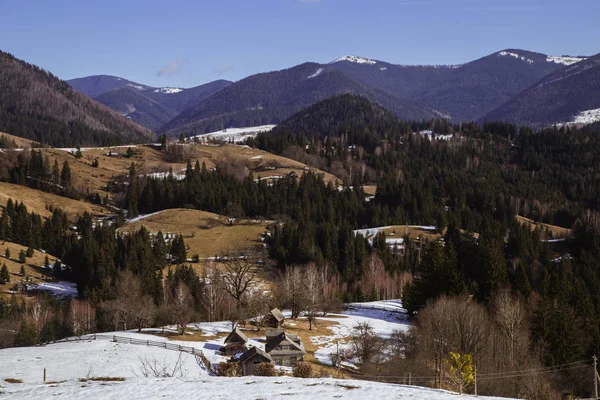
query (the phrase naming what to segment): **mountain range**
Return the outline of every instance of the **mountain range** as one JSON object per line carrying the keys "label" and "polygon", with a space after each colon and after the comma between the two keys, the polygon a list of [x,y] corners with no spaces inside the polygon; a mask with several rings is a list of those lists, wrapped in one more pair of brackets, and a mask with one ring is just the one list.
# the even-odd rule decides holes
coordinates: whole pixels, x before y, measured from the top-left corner
{"label": "mountain range", "polygon": [[[560,115],[534,117],[540,95],[539,104],[553,101],[558,93],[553,92],[552,98],[542,98],[548,93],[530,90],[555,74],[561,74],[585,61],[582,65],[590,65],[595,58],[563,56],[556,57],[518,49],[506,49],[461,65],[401,65],[355,56],[343,56],[327,64],[307,62],[287,69],[253,75],[236,82],[218,81],[190,89],[170,88],[155,88],[117,77],[95,76],[68,81],[73,87],[156,132],[176,136],[182,133],[187,136],[233,127],[278,124],[296,112],[326,98],[341,94],[356,94],[380,104],[402,119],[418,119],[443,118],[458,122],[505,118],[515,122],[538,126],[558,121],[570,122],[578,112],[600,107],[596,101],[574,102],[566,98]],[[527,106],[534,114],[531,119],[512,115],[508,108],[521,96],[527,96]],[[575,80],[586,77],[578,73]],[[523,105],[516,107],[523,112]],[[554,111],[546,106],[550,114]]]}

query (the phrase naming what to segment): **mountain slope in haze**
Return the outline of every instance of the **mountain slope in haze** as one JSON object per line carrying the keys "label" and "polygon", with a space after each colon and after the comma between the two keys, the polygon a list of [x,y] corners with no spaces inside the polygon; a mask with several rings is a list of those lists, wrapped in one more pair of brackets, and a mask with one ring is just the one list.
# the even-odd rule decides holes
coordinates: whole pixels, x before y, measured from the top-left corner
{"label": "mountain slope in haze", "polygon": [[96,99],[100,102],[139,124],[153,130],[157,130],[167,122],[177,116],[178,112],[146,96],[142,92],[126,87],[118,89],[112,90],[99,95]]}
{"label": "mountain slope in haze", "polygon": [[78,91],[89,97],[95,98],[109,91],[125,88],[131,88],[141,92],[150,89],[154,89],[149,86],[144,85],[119,77],[107,75],[95,75],[91,76],[68,80],[67,83],[72,87]]}
{"label": "mountain slope in haze", "polygon": [[[504,121],[536,127],[541,127],[559,123],[572,122],[585,111],[600,109],[600,53],[585,60],[557,71],[545,77],[523,92],[489,113],[485,116],[485,120]],[[591,123],[593,118],[589,118]]]}
{"label": "mountain slope in haze", "polygon": [[225,87],[229,86],[232,82],[224,80],[219,80],[187,89],[171,87],[164,87],[158,88],[140,84],[123,78],[105,75],[99,75],[75,79],[68,81],[71,86],[85,95],[92,97],[116,111],[149,129],[156,130],[185,110],[200,103]]}
{"label": "mountain slope in haze", "polygon": [[38,67],[17,59],[8,53],[0,52],[0,125],[0,130],[12,134],[55,146],[86,145],[144,141],[155,137],[150,131],[134,123],[108,108],[73,89],[65,82]]}
{"label": "mountain slope in haze", "polygon": [[213,131],[229,127],[250,126],[277,124],[301,109],[331,96],[348,93],[361,95],[372,101],[379,103],[401,118],[410,119],[432,118],[437,114],[426,106],[411,101],[398,98],[354,80],[329,66],[312,63],[306,63],[284,70],[254,75],[237,82],[218,92],[213,96],[194,107],[187,110],[164,126],[160,131],[172,135],[178,135],[182,132],[186,135],[200,134],[206,131]]}
{"label": "mountain slope in haze", "polygon": [[421,102],[457,121],[475,120],[507,101],[513,96],[524,90],[543,77],[563,67],[567,63],[579,61],[579,58],[550,57],[546,55],[523,50],[507,49],[465,64],[452,66],[407,66],[390,64],[385,62],[349,56],[343,57],[335,61],[331,65],[347,75],[368,85],[398,97],[402,97]]}
{"label": "mountain slope in haze", "polygon": [[386,133],[397,133],[402,131],[398,118],[389,111],[379,104],[370,101],[364,97],[350,94],[344,94],[326,99],[316,103],[294,114],[272,130],[268,135],[275,136],[291,134],[295,135],[302,134],[309,140],[313,138],[338,137],[354,132],[373,134],[382,136]]}

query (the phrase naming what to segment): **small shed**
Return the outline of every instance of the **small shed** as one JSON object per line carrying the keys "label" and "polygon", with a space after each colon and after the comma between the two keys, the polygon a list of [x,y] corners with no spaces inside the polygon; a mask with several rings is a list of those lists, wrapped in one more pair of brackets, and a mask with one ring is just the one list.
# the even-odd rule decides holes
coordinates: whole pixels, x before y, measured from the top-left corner
{"label": "small shed", "polygon": [[270,326],[268,327],[278,328],[283,325],[285,318],[283,314],[279,309],[275,308],[274,308],[266,315],[263,321],[264,326]]}
{"label": "small shed", "polygon": [[264,363],[274,363],[273,358],[268,354],[264,351],[256,347],[252,347],[241,355],[239,361],[241,365],[242,371],[242,375],[246,376],[255,374],[255,369],[259,364]]}
{"label": "small shed", "polygon": [[224,355],[231,356],[245,350],[248,340],[247,336],[237,327],[230,332],[230,333],[226,338],[224,342],[224,346],[220,348],[220,352]]}

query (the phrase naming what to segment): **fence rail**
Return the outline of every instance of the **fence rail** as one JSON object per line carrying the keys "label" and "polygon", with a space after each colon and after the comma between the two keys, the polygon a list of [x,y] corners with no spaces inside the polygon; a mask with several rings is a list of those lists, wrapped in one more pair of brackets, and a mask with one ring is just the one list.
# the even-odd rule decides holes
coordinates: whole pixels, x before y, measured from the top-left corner
{"label": "fence rail", "polygon": [[203,351],[190,346],[184,346],[167,342],[168,341],[156,341],[136,339],[129,337],[113,335],[95,334],[89,334],[91,335],[86,335],[62,339],[54,342],[46,343],[47,344],[66,342],[86,341],[91,340],[109,340],[116,343],[124,344],[141,345],[151,347],[157,347],[173,351],[177,351],[200,356],[204,356]]}

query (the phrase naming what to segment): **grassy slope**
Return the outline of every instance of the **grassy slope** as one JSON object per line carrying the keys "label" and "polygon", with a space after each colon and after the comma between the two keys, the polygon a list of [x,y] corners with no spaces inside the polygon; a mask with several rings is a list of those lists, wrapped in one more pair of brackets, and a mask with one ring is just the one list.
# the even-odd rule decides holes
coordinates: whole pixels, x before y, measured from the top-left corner
{"label": "grassy slope", "polygon": [[0,182],[0,206],[5,206],[10,197],[15,201],[24,202],[29,212],[34,212],[39,214],[44,217],[48,217],[52,214],[47,210],[47,206],[58,207],[67,212],[70,217],[86,212],[96,215],[105,215],[109,213],[108,209],[101,206],[48,193],[39,190],[4,182]]}
{"label": "grassy slope", "polygon": [[[36,250],[32,258],[27,258],[26,263],[21,265],[18,261],[20,250],[27,250],[26,247],[10,242],[0,242],[0,265],[6,263],[8,269],[11,277],[11,282],[5,285],[0,285],[0,296],[5,297],[9,297],[10,295],[9,291],[17,282],[24,281],[24,277],[20,275],[21,266],[25,267],[26,275],[30,277],[30,283],[38,282],[47,277],[46,272],[41,267],[44,263],[46,254]],[[48,255],[50,265],[54,264],[56,257]],[[4,257],[7,247],[10,251],[10,260]]]}
{"label": "grassy slope", "polygon": [[269,224],[265,221],[245,220],[235,220],[231,226],[227,217],[203,211],[182,209],[170,209],[126,225],[119,230],[123,232],[130,232],[139,230],[143,225],[150,231],[155,233],[159,231],[166,233],[183,234],[185,242],[189,247],[188,256],[198,254],[200,258],[212,257],[250,248],[261,246],[261,235]]}
{"label": "grassy slope", "polygon": [[571,229],[565,228],[559,226],[551,225],[543,223],[536,222],[530,219],[521,216],[517,216],[517,220],[523,224],[528,224],[531,228],[533,230],[539,227],[540,229],[544,230],[548,230],[552,233],[553,237],[563,238],[571,236],[572,232]]}

